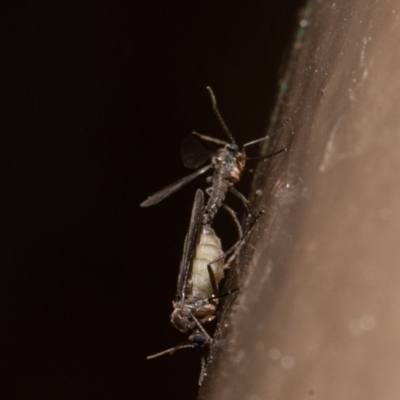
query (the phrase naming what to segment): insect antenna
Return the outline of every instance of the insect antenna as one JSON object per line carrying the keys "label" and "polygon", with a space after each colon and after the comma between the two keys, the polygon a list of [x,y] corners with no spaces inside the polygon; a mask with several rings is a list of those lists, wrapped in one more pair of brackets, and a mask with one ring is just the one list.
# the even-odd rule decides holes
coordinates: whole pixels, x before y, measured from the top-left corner
{"label": "insect antenna", "polygon": [[211,87],[207,86],[206,88],[208,91],[210,95],[213,109],[215,114],[216,114],[218,120],[223,129],[232,143],[235,143],[235,141],[225,122],[222,117],[218,109],[216,99]]}
{"label": "insect antenna", "polygon": [[280,153],[284,151],[287,151],[287,148],[283,148],[276,152],[270,154],[266,156],[258,157],[246,157],[246,160],[264,160]]}
{"label": "insect antenna", "polygon": [[[264,141],[270,138],[270,136],[268,135],[264,137],[247,143],[243,145],[243,149],[244,148],[251,145]],[[275,133],[278,131],[287,124],[290,120],[290,118],[287,118],[281,125],[277,127],[273,133]],[[281,151],[283,151],[282,149]]]}

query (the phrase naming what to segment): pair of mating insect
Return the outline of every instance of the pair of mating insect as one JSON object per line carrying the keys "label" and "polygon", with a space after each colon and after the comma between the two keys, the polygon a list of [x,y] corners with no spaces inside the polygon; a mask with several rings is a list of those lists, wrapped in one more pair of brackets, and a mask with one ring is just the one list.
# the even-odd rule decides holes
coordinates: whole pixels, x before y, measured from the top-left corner
{"label": "pair of mating insect", "polygon": [[[181,149],[181,154],[185,167],[201,169],[164,188],[157,192],[142,203],[142,207],[150,206],[158,203],[197,177],[212,169],[214,173],[206,181],[212,185],[206,191],[209,196],[206,206],[204,200],[204,195],[201,190],[197,190],[192,210],[189,228],[185,240],[178,278],[176,299],[173,303],[174,310],[171,315],[171,322],[180,332],[189,333],[188,341],[166,350],[148,357],[149,360],[166,354],[171,354],[180,349],[189,348],[199,348],[201,352],[201,360],[202,366],[199,383],[201,382],[205,373],[206,364],[203,347],[212,343],[212,339],[202,325],[215,319],[219,298],[232,292],[225,293],[220,296],[218,288],[220,283],[224,276],[224,271],[236,257],[241,244],[250,231],[260,214],[255,215],[250,208],[247,199],[232,186],[239,181],[247,159],[245,155],[245,147],[267,140],[265,137],[245,144],[240,151],[218,110],[215,97],[210,87],[206,87],[210,94],[214,111],[223,129],[231,142],[228,142],[199,134],[195,132],[184,140]],[[237,227],[239,239],[226,253],[222,251],[220,239],[216,235],[211,226],[216,214],[222,206],[232,217]],[[227,191],[232,193],[242,201],[252,220],[244,233],[234,211],[224,203]],[[267,158],[286,150],[283,149],[263,158]],[[210,144],[221,146],[217,149],[211,149]],[[226,264],[224,260],[228,254],[232,254]],[[206,166],[200,167],[207,162]]]}

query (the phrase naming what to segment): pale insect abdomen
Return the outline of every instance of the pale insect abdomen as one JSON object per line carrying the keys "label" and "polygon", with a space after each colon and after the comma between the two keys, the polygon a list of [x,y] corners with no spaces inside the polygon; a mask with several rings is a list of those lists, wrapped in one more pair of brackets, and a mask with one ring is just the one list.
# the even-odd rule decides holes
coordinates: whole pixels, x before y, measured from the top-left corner
{"label": "pale insect abdomen", "polygon": [[[214,260],[221,256],[223,253],[220,240],[215,234],[214,230],[206,225],[201,227],[201,232],[199,241],[196,247],[195,256],[193,262],[191,281],[192,281],[192,294],[194,299],[206,299],[212,296],[213,290],[207,265]],[[217,286],[224,276],[223,265],[224,267],[224,259],[222,259],[210,265],[214,273]]]}

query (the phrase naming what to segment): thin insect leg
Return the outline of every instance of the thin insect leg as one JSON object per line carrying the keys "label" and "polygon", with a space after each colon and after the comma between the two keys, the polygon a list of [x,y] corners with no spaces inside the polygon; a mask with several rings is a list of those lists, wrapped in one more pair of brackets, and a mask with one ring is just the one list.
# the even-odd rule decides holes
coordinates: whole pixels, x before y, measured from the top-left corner
{"label": "thin insect leg", "polygon": [[209,91],[213,108],[215,115],[216,113],[217,118],[228,137],[232,142],[233,143],[235,143],[235,141],[232,135],[222,117],[218,109],[216,99],[214,94],[212,90],[208,85],[206,88]]}
{"label": "thin insect leg", "polygon": [[203,334],[205,338],[205,341],[210,344],[211,342],[212,344],[212,339],[208,333],[205,330],[201,324],[193,314],[191,314],[191,316],[197,327]]}
{"label": "thin insect leg", "polygon": [[236,226],[238,231],[238,238],[241,238],[243,235],[243,231],[240,223],[237,217],[237,213],[231,208],[225,204],[222,204],[222,207],[231,215]]}
{"label": "thin insect leg", "polygon": [[[234,222],[237,228],[238,232],[238,238],[240,239],[243,235],[243,231],[240,223],[237,217],[237,213],[231,208],[225,204],[222,204],[222,207],[231,215]],[[212,187],[208,187],[210,188],[205,189],[205,193],[206,192],[209,197],[212,193],[213,188]]]}
{"label": "thin insect leg", "polygon": [[202,140],[206,141],[222,146],[226,146],[228,143],[225,141],[215,138],[205,135],[199,133],[195,131],[192,131],[192,134],[197,136],[201,138]]}
{"label": "thin insect leg", "polygon": [[[243,235],[243,231],[240,223],[237,217],[237,213],[228,206],[224,204],[222,206],[232,217],[236,225],[238,231],[238,235],[239,241],[242,240]],[[237,256],[240,250],[240,246],[237,246],[234,252],[225,265],[224,268],[228,268],[229,266]]]}
{"label": "thin insect leg", "polygon": [[234,245],[235,249],[233,254],[232,255],[228,260],[224,266],[224,268],[229,268],[231,263],[235,260],[239,253],[242,245],[249,235],[258,220],[263,213],[263,211],[260,211],[258,215],[253,220],[247,228],[239,241]]}
{"label": "thin insect leg", "polygon": [[173,354],[178,350],[188,348],[193,348],[198,347],[198,345],[194,343],[186,342],[179,344],[178,345],[174,347],[160,352],[146,357],[146,359],[151,359],[159,357],[166,354]]}
{"label": "thin insect leg", "polygon": [[[236,253],[236,249],[240,246],[247,235],[248,233],[248,228],[246,231],[240,238],[231,248],[209,263],[207,264],[207,268],[211,268],[211,264],[215,263],[223,259],[233,252],[235,257],[232,260],[232,256],[228,261],[224,266],[224,268],[229,268],[229,265],[237,255]],[[259,216],[256,216],[254,220],[250,226],[251,227],[253,226],[256,220],[258,220]]]}
{"label": "thin insect leg", "polygon": [[242,201],[247,211],[255,220],[256,216],[252,210],[249,205],[249,202],[243,194],[242,194],[232,186],[229,186],[228,189],[229,191]]}
{"label": "thin insect leg", "polygon": [[225,264],[224,267],[224,269],[228,269],[232,263],[237,257],[239,253],[241,248],[241,244],[242,240],[241,239],[235,248],[235,249],[233,253],[229,258]]}
{"label": "thin insect leg", "polygon": [[[259,215],[255,216],[253,221],[248,229],[246,229],[245,233],[241,235],[241,236],[237,242],[228,250],[206,265],[208,269],[212,264],[217,262],[223,259],[233,252],[237,253],[236,252],[235,250],[240,246],[248,234],[250,230],[249,229],[253,227],[255,223],[258,219],[261,213]],[[228,260],[228,263],[224,264],[224,268],[228,268],[230,266],[227,264],[230,263],[234,260]]]}
{"label": "thin insect leg", "polygon": [[206,375],[206,369],[207,365],[204,352],[202,348],[199,348],[201,352],[201,370],[199,378],[198,385],[201,386],[204,378]]}
{"label": "thin insect leg", "polygon": [[[261,142],[270,138],[270,136],[268,135],[264,137],[247,143],[242,146],[245,147],[250,146],[252,145]],[[277,127],[273,133],[277,132],[279,130],[287,124],[290,120],[288,117],[282,124]]]}
{"label": "thin insect leg", "polygon": [[219,293],[218,287],[213,269],[211,267],[209,263],[207,266],[207,268],[210,280],[213,290],[213,298],[218,297]]}

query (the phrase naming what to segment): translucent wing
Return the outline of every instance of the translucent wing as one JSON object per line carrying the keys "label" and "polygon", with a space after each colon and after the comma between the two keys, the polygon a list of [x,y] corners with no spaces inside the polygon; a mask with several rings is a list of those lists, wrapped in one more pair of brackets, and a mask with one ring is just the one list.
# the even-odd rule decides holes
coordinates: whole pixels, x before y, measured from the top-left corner
{"label": "translucent wing", "polygon": [[200,136],[196,136],[193,134],[186,136],[181,145],[181,157],[185,166],[192,169],[198,168],[205,163],[210,160],[211,156],[215,153],[215,149],[207,143],[199,139]]}
{"label": "translucent wing", "polygon": [[204,194],[199,188],[196,193],[190,220],[189,229],[185,238],[182,258],[181,260],[177,286],[177,297],[182,301],[184,300],[185,292],[191,271],[191,267],[198,238],[198,235],[204,210]]}
{"label": "translucent wing", "polygon": [[183,186],[187,184],[200,175],[204,173],[210,169],[212,165],[208,165],[175,182],[160,190],[151,196],[140,204],[141,207],[146,207],[154,205],[158,203],[178,190]]}

